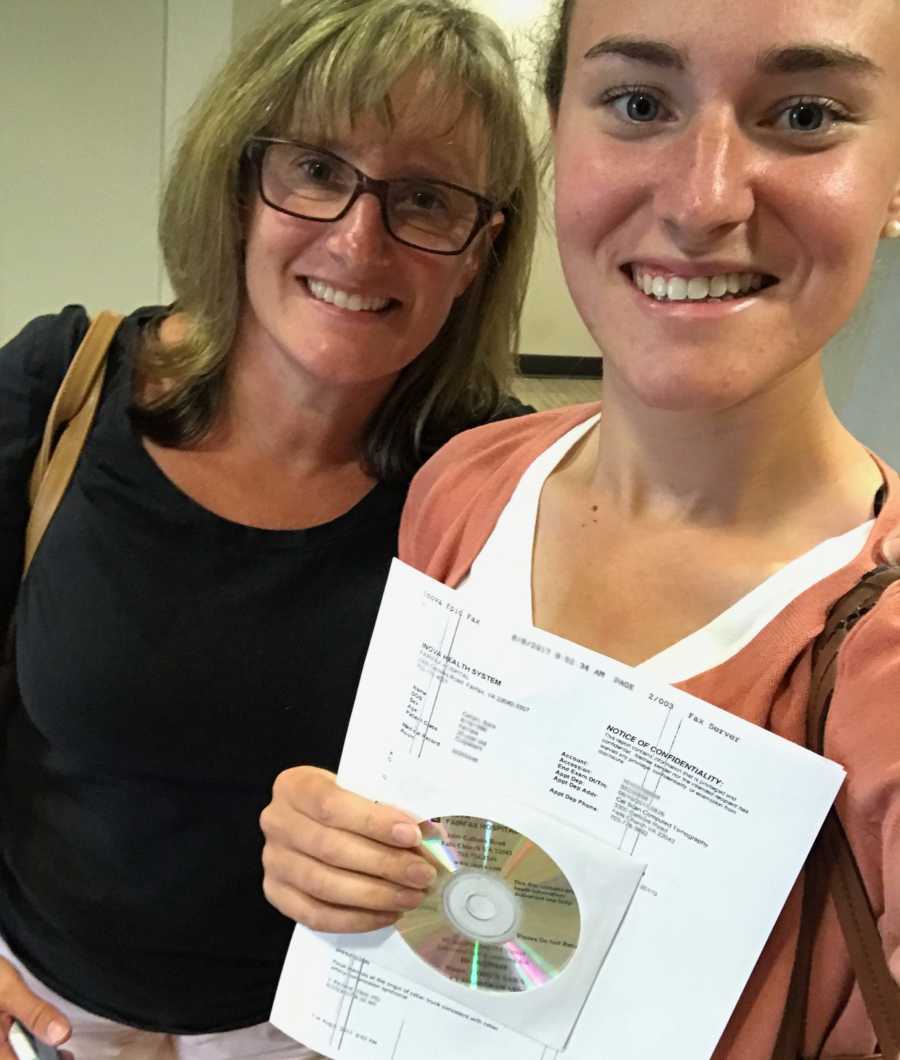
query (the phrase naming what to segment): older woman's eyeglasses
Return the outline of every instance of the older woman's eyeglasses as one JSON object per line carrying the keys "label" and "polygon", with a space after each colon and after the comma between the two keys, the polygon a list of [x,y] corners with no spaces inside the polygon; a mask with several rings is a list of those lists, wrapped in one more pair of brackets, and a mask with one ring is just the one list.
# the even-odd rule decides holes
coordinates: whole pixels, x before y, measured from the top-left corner
{"label": "older woman's eyeglasses", "polygon": [[280,138],[255,137],[250,143],[249,154],[256,167],[260,196],[267,205],[281,212],[302,219],[326,222],[337,221],[346,215],[360,195],[370,193],[380,201],[383,222],[388,233],[400,243],[435,254],[454,255],[463,252],[498,209],[497,205],[473,191],[451,183],[428,179],[407,178],[386,180],[374,179],[333,153],[318,147]]}

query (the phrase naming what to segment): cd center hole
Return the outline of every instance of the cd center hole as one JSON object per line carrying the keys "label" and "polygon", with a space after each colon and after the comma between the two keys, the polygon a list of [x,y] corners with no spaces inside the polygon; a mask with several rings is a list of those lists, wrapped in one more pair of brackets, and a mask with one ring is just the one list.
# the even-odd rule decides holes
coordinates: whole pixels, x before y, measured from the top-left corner
{"label": "cd center hole", "polygon": [[497,909],[493,900],[488,896],[481,894],[471,894],[466,901],[466,909],[471,916],[480,921],[487,921],[492,919],[497,913]]}

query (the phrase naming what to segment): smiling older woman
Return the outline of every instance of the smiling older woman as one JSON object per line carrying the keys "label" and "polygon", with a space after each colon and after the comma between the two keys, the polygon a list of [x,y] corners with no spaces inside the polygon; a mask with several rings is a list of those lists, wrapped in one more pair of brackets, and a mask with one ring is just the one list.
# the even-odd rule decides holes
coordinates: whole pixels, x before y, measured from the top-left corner
{"label": "smiling older woman", "polygon": [[[803,741],[812,644],[832,603],[878,562],[883,540],[900,525],[900,479],[844,430],[827,401],[820,351],[847,322],[866,284],[879,238],[900,236],[900,7],[895,0],[757,0],[753,3],[565,0],[547,65],[546,90],[553,126],[559,247],[569,288],[604,357],[604,402],[485,427],[455,439],[414,480],[401,532],[401,557],[435,577],[490,601],[519,601],[516,617],[630,663],[789,739]],[[900,962],[900,586],[895,585],[846,642],[826,738],[826,752],[849,771],[837,805],[862,870],[895,976]],[[356,908],[397,909],[372,876],[396,877],[382,841],[399,818],[340,789],[322,772],[300,770],[283,777],[269,816],[270,888],[284,910],[300,918],[317,913],[316,897],[335,902],[350,925]],[[875,1040],[832,909],[818,927],[804,1056],[871,1056]],[[798,936],[800,886],[790,897],[715,1053],[717,1060],[770,1057],[784,1010]],[[345,870],[333,887],[319,857],[317,895],[309,895],[309,869],[280,849],[285,834],[306,851],[327,851]],[[331,825],[345,832],[324,842],[314,809],[327,792]]]}
{"label": "smiling older woman", "polygon": [[192,111],[165,193],[159,230],[176,306],[142,308],[125,319],[110,349],[102,401],[81,461],[19,593],[29,473],[55,391],[88,324],[80,306],[34,321],[0,353],[0,628],[15,610],[20,700],[4,723],[0,777],[0,1057],[10,1016],[17,1016],[49,1042],[66,1039],[80,1058],[299,1057],[308,1053],[266,1024],[291,924],[266,903],[259,885],[259,816],[278,772],[301,760],[335,768],[410,477],[427,456],[461,428],[523,410],[504,397],[535,225],[536,177],[509,52],[496,26],[449,0],[294,0],[243,44]]}

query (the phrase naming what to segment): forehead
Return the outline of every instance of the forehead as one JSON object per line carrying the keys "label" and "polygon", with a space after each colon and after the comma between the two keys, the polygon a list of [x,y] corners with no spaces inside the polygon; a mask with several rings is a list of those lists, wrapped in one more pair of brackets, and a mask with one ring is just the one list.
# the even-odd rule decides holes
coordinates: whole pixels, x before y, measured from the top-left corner
{"label": "forehead", "polygon": [[569,62],[579,64],[588,48],[611,36],[637,36],[672,44],[687,56],[689,67],[717,61],[727,64],[753,62],[764,53],[793,44],[837,46],[864,55],[900,84],[900,0],[753,0],[746,2],[726,0],[630,0],[626,5],[604,0],[575,0],[569,39]]}
{"label": "forehead", "polygon": [[383,166],[386,173],[370,172],[372,176],[402,175],[405,170],[428,170],[431,176],[469,185],[484,183],[487,172],[487,139],[482,115],[476,104],[466,98],[458,86],[439,83],[427,73],[412,73],[400,78],[390,89],[381,105],[355,114],[336,115],[325,121],[298,108],[291,123],[290,136],[329,147],[364,168],[368,165]]}

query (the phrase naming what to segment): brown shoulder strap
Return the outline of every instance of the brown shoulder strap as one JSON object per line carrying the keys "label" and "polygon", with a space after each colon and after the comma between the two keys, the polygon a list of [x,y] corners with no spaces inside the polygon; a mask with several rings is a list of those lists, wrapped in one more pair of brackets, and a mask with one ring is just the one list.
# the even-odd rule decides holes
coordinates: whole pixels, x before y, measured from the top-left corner
{"label": "brown shoulder strap", "polygon": [[837,814],[832,812],[826,820],[820,838],[820,856],[829,874],[829,885],[853,967],[883,1057],[893,1060],[900,1058],[900,990],[888,966],[876,920],[859,869],[848,840]]}
{"label": "brown shoulder strap", "polygon": [[800,928],[790,983],[781,1025],[772,1055],[771,1060],[799,1060],[803,1054],[813,946],[815,933],[825,907],[828,890],[827,881],[822,873],[813,867],[813,853],[807,860],[802,879],[803,887]]}
{"label": "brown shoulder strap", "polygon": [[807,747],[819,754],[824,754],[824,731],[835,683],[838,652],[844,638],[857,622],[875,606],[884,590],[900,577],[900,567],[882,566],[866,573],[856,585],[833,605],[823,629],[816,641],[813,650],[813,666],[807,722]]}
{"label": "brown shoulder strap", "polygon": [[[796,1060],[802,1053],[813,939],[828,891],[832,895],[856,976],[884,1058],[900,1059],[900,991],[888,967],[875,918],[855,857],[836,810],[832,808],[806,864],[800,938],[784,1016],[772,1060]],[[833,607],[813,649],[813,669],[807,721],[807,746],[816,753],[823,754],[825,728],[834,688],[839,647],[854,624],[874,607],[885,588],[900,578],[900,567],[880,567],[870,572]]]}
{"label": "brown shoulder strap", "polygon": [[[26,535],[23,577],[68,484],[89,431],[99,401],[105,370],[106,351],[122,319],[120,315],[103,311],[94,319],[75,354],[52,405],[45,428],[42,443],[32,473],[29,490],[31,509]],[[63,432],[57,443],[56,438],[63,427]]]}

